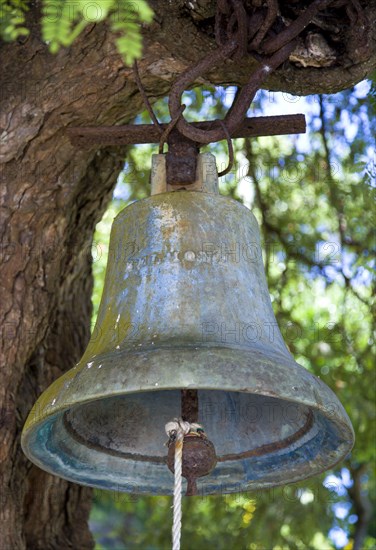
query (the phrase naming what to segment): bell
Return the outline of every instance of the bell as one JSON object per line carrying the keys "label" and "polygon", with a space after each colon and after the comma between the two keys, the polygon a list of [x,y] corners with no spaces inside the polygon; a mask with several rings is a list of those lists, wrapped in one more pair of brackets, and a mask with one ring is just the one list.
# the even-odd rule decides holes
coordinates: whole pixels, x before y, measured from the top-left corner
{"label": "bell", "polygon": [[154,155],[152,174],[152,196],[129,205],[114,219],[105,283],[97,321],[91,340],[80,362],[50,386],[41,396],[30,413],[22,434],[22,446],[27,456],[42,469],[77,483],[107,489],[156,495],[173,493],[173,476],[167,466],[165,424],[181,414],[182,395],[191,393],[197,401],[198,420],[215,447],[217,463],[211,474],[199,479],[199,491],[205,494],[244,491],[291,483],[320,473],[338,463],[352,448],[354,436],[350,420],[334,393],[319,379],[295,362],[285,345],[274,316],[264,273],[258,225],[254,215],[239,202],[218,194],[216,165],[213,155],[201,154],[197,164],[197,181],[187,189],[166,185],[165,155]]}

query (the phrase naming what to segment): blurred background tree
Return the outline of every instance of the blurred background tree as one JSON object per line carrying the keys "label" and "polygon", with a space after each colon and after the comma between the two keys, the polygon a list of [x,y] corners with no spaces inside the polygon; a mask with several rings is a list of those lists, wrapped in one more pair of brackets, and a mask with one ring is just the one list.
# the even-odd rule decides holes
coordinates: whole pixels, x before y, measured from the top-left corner
{"label": "blurred background tree", "polygon": [[[355,447],[347,459],[332,471],[302,483],[262,492],[184,499],[183,510],[182,548],[207,548],[245,550],[334,549],[359,550],[376,548],[375,495],[375,376],[373,368],[373,306],[375,260],[372,252],[375,244],[374,221],[375,178],[375,88],[371,81],[364,81],[352,89],[330,96],[297,97],[280,93],[259,92],[252,114],[278,114],[282,112],[303,112],[307,114],[308,130],[306,136],[268,137],[251,140],[235,140],[236,164],[231,172],[220,180],[221,192],[241,201],[253,210],[261,226],[266,273],[274,310],[285,341],[297,361],[318,376],[336,392],[352,420],[356,435]],[[170,547],[171,509],[172,499],[168,497],[138,497],[134,495],[96,491],[91,518],[91,526],[98,549],[128,549],[158,550]],[[96,231],[93,248],[95,284],[93,293],[94,323],[103,285],[111,224],[114,216],[130,202],[149,195],[150,156],[157,151],[153,146],[130,147],[111,203]],[[232,100],[237,88],[216,88],[190,90],[184,96],[192,120],[222,117]],[[223,170],[226,163],[226,143],[222,142],[207,148],[217,156],[217,165]],[[168,120],[166,99],[155,103],[155,111],[161,120]],[[150,122],[145,112],[134,122]]]}

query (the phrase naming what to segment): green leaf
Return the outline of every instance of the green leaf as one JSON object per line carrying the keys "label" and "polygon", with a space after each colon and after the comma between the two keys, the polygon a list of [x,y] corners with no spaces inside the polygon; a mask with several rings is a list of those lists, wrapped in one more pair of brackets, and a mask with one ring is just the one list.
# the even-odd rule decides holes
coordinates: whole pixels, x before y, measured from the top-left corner
{"label": "green leaf", "polygon": [[[141,24],[152,22],[153,12],[145,0],[130,1],[126,0],[97,0],[93,2],[86,0],[77,0],[73,2],[62,0],[42,0],[42,15],[41,22],[42,38],[49,46],[51,53],[57,53],[61,47],[69,47],[89,24],[96,24],[110,18],[111,29],[116,35],[116,42],[118,50],[127,65],[131,65],[142,53],[142,45]],[[0,0],[0,37],[5,41],[11,41],[22,35],[26,35],[29,31],[23,26],[25,19],[25,13],[28,9],[27,1],[22,0]]]}
{"label": "green leaf", "polygon": [[25,21],[25,13],[29,10],[27,3],[22,0],[0,0],[0,38],[6,42],[10,42],[16,39],[20,36],[24,36],[30,33],[23,25]]}
{"label": "green leaf", "polygon": [[130,2],[122,0],[117,4],[117,8],[111,15],[111,29],[116,33],[120,35],[116,40],[116,44],[119,52],[127,65],[131,65],[137,59],[141,57],[142,53],[142,36],[140,30],[141,23],[148,23],[152,21],[153,13],[149,6],[144,0],[140,0],[136,2]]}

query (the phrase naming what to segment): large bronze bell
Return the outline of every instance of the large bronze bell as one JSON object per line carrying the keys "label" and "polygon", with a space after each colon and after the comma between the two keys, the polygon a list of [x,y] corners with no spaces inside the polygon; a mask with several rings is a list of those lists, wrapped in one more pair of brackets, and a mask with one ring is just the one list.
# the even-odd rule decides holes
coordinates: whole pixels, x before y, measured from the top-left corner
{"label": "large bronze bell", "polygon": [[167,466],[167,451],[164,424],[181,414],[181,389],[198,389],[198,419],[216,448],[217,464],[210,476],[200,478],[197,488],[205,493],[226,493],[286,484],[320,473],[339,462],[352,448],[354,436],[350,420],[333,392],[321,381],[295,362],[285,346],[274,316],[263,267],[258,224],[253,214],[240,203],[218,194],[215,160],[211,154],[199,155],[196,182],[190,189],[166,192],[164,155],[156,155],[153,160],[152,196],[129,205],[114,220],[104,289],[96,326],[91,340],[81,361],[43,393],[30,413],[22,435],[22,445],[27,456],[41,468],[72,481],[101,488],[148,494],[172,494],[173,477]]}

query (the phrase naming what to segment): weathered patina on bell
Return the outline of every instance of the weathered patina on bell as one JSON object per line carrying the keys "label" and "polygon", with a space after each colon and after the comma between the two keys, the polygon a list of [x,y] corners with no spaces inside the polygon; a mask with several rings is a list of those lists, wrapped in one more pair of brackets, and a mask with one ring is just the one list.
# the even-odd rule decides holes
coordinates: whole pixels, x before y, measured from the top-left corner
{"label": "weathered patina on bell", "polygon": [[76,482],[103,488],[140,493],[172,494],[173,478],[167,467],[164,425],[181,412],[181,389],[198,389],[198,417],[215,448],[218,463],[210,475],[199,479],[197,488],[207,494],[243,491],[293,482],[322,472],[340,461],[352,448],[354,437],[350,420],[333,392],[321,381],[295,362],[284,344],[273,313],[263,267],[258,225],[252,213],[240,203],[218,194],[215,160],[210,154],[199,156],[197,182],[187,190],[166,192],[164,155],[154,157],[152,196],[129,205],[116,218],[113,224],[106,278],[96,328],[82,360],[41,395],[30,414],[22,435],[23,448],[28,457],[43,469]]}

